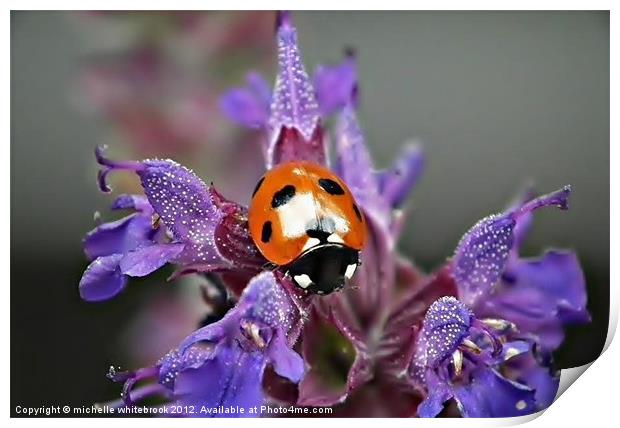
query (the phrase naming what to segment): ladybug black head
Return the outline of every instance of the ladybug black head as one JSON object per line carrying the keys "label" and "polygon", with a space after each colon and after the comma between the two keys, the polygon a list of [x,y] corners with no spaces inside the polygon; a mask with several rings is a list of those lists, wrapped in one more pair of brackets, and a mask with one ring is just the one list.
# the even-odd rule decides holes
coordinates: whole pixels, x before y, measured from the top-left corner
{"label": "ladybug black head", "polygon": [[336,244],[324,244],[315,247],[305,253],[286,267],[286,271],[296,285],[308,292],[315,294],[326,295],[341,289],[345,285],[345,281],[352,277],[359,263],[359,252],[345,246]]}

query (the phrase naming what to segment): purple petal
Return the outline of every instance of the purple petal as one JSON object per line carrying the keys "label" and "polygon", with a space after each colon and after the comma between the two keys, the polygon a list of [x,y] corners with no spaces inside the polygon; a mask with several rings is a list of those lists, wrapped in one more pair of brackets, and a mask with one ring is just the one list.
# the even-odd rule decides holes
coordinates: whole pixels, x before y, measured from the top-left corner
{"label": "purple petal", "polygon": [[243,318],[276,329],[282,329],[286,334],[293,328],[295,323],[299,321],[299,312],[272,272],[264,272],[252,278],[245,289],[235,307],[226,314],[224,318],[217,322],[206,326],[189,335],[179,346],[179,351],[183,352],[197,342],[216,342],[228,335],[234,335],[238,330]]}
{"label": "purple petal", "polygon": [[298,129],[306,140],[310,139],[317,125],[319,117],[318,106],[314,94],[314,90],[302,62],[297,41],[297,31],[288,20],[281,22],[277,30],[278,54],[278,70],[271,108],[270,126],[277,131],[283,126]]}
{"label": "purple petal", "polygon": [[287,333],[294,328],[295,323],[299,321],[299,311],[283,287],[272,272],[267,271],[259,274],[251,280],[240,298],[239,305],[248,305],[247,317],[262,324],[266,325],[275,329],[280,329]]}
{"label": "purple petal", "polygon": [[[115,162],[104,157],[103,148],[97,148],[97,158],[103,169],[102,175],[106,175],[115,170],[127,170],[139,175],[146,196],[150,205],[176,241],[185,244],[183,251],[173,260],[182,266],[181,272],[190,271],[209,271],[230,269],[234,266],[255,269],[262,266],[266,262],[251,240],[247,227],[247,213],[245,208],[225,199],[212,187],[208,187],[190,170],[171,160],[148,160],[141,162]],[[121,205],[130,204],[127,200],[122,200]]]}
{"label": "purple petal", "polygon": [[539,260],[517,260],[509,264],[504,275],[504,281],[494,294],[478,304],[479,315],[483,316],[506,319],[516,324],[521,331],[537,336],[543,349],[550,350],[557,348],[563,339],[563,326],[573,323],[584,323],[590,320],[586,307],[587,299],[584,276],[576,256],[570,252],[549,251]]}
{"label": "purple petal", "polygon": [[154,232],[150,219],[138,214],[133,214],[122,219],[112,222],[102,224],[86,234],[83,242],[85,253],[90,260],[100,257],[118,253],[122,254],[132,250],[139,246],[151,243]]}
{"label": "purple petal", "polygon": [[549,357],[545,358],[537,351],[538,347],[535,347],[532,342],[521,340],[504,343],[502,357],[505,361],[505,365],[504,372],[511,373],[511,378],[522,384],[527,385],[535,391],[535,398],[538,409],[544,409],[551,405],[555,398],[559,387],[559,374],[554,373],[549,369],[550,364]]}
{"label": "purple petal", "polygon": [[293,323],[299,319],[299,312],[272,272],[263,272],[252,279],[242,294],[236,306],[232,309],[219,321],[208,325],[188,336],[180,345],[172,361],[178,361],[177,356],[185,357],[199,342],[211,349],[215,344],[215,350],[205,358],[202,365],[196,366],[192,358],[192,365],[179,372],[169,369],[170,380],[175,380],[175,394],[180,396],[179,403],[185,405],[196,405],[213,407],[222,406],[239,406],[247,408],[263,404],[262,379],[266,364],[271,363],[278,374],[296,382],[300,380],[304,371],[304,361],[291,349],[287,339],[287,333],[293,330]]}
{"label": "purple petal", "polygon": [[239,305],[231,310],[220,320],[214,323],[205,326],[187,336],[181,343],[178,348],[179,354],[183,354],[194,345],[201,342],[206,343],[215,343],[223,339],[228,335],[234,335],[238,330],[241,317],[242,314],[237,310]]}
{"label": "purple petal", "polygon": [[464,338],[469,334],[469,330],[473,316],[469,309],[455,298],[451,296],[447,296],[439,299],[431,305],[424,319],[422,333],[426,343],[426,364],[430,366],[436,366],[447,357],[453,353]]}
{"label": "purple petal", "polygon": [[261,76],[256,73],[252,73],[247,76],[247,87],[241,88],[234,88],[226,92],[220,100],[220,106],[229,119],[236,123],[249,128],[256,128],[265,126],[269,117],[270,107],[270,92],[266,82]]}
{"label": "purple petal", "polygon": [[199,244],[209,243],[213,241],[213,230],[224,215],[217,208],[207,186],[193,172],[179,164],[170,160],[149,160],[142,163],[142,168],[137,171],[146,195],[154,209],[178,241]]}
{"label": "purple petal", "polygon": [[397,160],[393,168],[379,173],[377,178],[379,183],[380,193],[382,196],[392,208],[399,208],[403,203],[417,182],[423,171],[424,167],[424,155],[422,150],[418,145],[410,144],[404,148],[402,153]]}
{"label": "purple petal", "polygon": [[147,197],[140,195],[119,195],[113,203],[111,207],[113,210],[128,209],[132,209],[136,211],[140,212],[146,215],[149,215],[153,213],[153,210],[149,203]]}
{"label": "purple petal", "polygon": [[379,193],[379,189],[375,178],[372,160],[365,144],[364,137],[358,122],[355,111],[351,106],[347,106],[339,116],[337,129],[336,150],[337,157],[335,170],[348,186],[358,203],[369,213],[376,213],[382,218],[382,223],[386,221],[386,206]]}
{"label": "purple petal", "polygon": [[350,103],[353,105],[357,104],[358,91],[357,84],[357,73],[355,59],[352,54],[348,54],[342,63],[334,66],[319,66],[316,70],[313,77],[314,86],[318,103],[323,117],[329,116],[337,110]]}
{"label": "purple petal", "polygon": [[501,215],[488,217],[476,224],[464,237],[458,245],[454,259],[454,275],[459,291],[459,298],[469,306],[473,306],[481,296],[488,294],[498,281],[500,277],[513,244],[513,232],[516,221],[510,216]]}
{"label": "purple petal", "polygon": [[535,398],[537,410],[547,409],[553,402],[557,394],[559,386],[559,376],[553,376],[547,368],[539,366],[533,366],[526,372],[522,376],[521,380],[535,391]]}
{"label": "purple petal", "polygon": [[289,348],[286,340],[286,336],[279,328],[273,337],[269,346],[268,353],[270,361],[272,364],[275,372],[279,375],[286,378],[295,383],[299,382],[303,376],[304,372],[304,361],[298,353]]}
{"label": "purple petal", "polygon": [[[415,343],[418,336],[423,340],[423,335],[419,335],[419,328],[430,305],[436,300],[444,296],[454,295],[456,291],[453,279],[447,268],[442,268],[434,275],[424,279],[417,278],[408,283],[409,288],[404,290],[400,300],[391,310],[381,346],[381,354],[385,355],[380,362],[383,370],[396,376],[406,370],[415,356],[416,351],[422,354],[417,362],[420,367],[424,368],[426,361],[423,345]],[[415,376],[414,381],[421,385],[423,384],[423,373],[414,373],[418,367],[411,366],[411,372]],[[400,274],[410,275],[415,272],[402,272],[402,266]]]}
{"label": "purple petal", "polygon": [[218,250],[214,234],[216,228],[226,214],[217,206],[218,195],[190,170],[170,160],[162,161],[143,161],[143,168],[138,171],[147,198],[163,222],[172,233],[176,240],[187,245],[175,261],[184,265],[197,264],[216,266],[228,266],[228,260],[223,260]]}
{"label": "purple petal", "polygon": [[86,269],[79,283],[79,290],[81,298],[87,301],[95,302],[110,299],[120,292],[125,288],[127,279],[120,271],[119,264],[123,257],[122,253],[96,258]]}
{"label": "purple petal", "polygon": [[521,217],[536,209],[547,206],[556,206],[562,209],[567,209],[567,199],[571,188],[567,186],[560,190],[525,203],[516,209],[500,215],[493,215],[482,220],[466,233],[457,247],[453,262],[454,275],[459,291],[459,299],[469,306],[473,308],[481,296],[486,296],[497,284],[505,267],[514,243],[514,228]]}
{"label": "purple petal", "polygon": [[453,391],[445,383],[440,381],[432,371],[428,371],[426,376],[428,396],[418,405],[417,412],[418,416],[424,418],[433,418],[440,414],[444,407],[445,402],[446,402],[453,397]]}
{"label": "purple petal", "polygon": [[174,261],[186,265],[201,265],[203,271],[231,268],[231,262],[237,265],[259,267],[264,264],[264,260],[252,241],[247,228],[247,216],[245,208],[226,200],[212,187],[208,188],[192,171],[172,161],[144,161],[144,168],[138,171],[144,190],[151,204],[164,223],[172,232],[177,241],[186,244],[182,253]]}
{"label": "purple petal", "polygon": [[158,269],[178,255],[184,248],[184,244],[175,243],[169,244],[161,244],[147,245],[139,248],[126,254],[120,262],[121,272],[126,275],[134,277],[143,277],[153,272]]}
{"label": "purple petal", "polygon": [[261,382],[266,364],[264,355],[260,352],[246,353],[234,342],[229,345],[223,343],[217,346],[211,359],[206,360],[199,368],[189,368],[181,372],[177,376],[175,384],[175,395],[179,396],[178,404],[185,406],[194,405],[198,410],[204,406],[210,409],[216,409],[220,407],[230,408],[238,406],[246,411],[242,414],[216,413],[200,414],[200,416],[213,417],[247,417],[258,416],[249,413],[249,409],[263,404],[263,395]]}
{"label": "purple petal", "polygon": [[160,366],[158,375],[159,377],[159,383],[168,388],[173,389],[176,378],[179,373],[189,368],[198,368],[207,359],[211,357],[212,349],[203,347],[196,346],[189,349],[185,353],[180,353],[175,350],[171,351],[159,361],[158,366]]}
{"label": "purple petal", "polygon": [[454,395],[461,414],[465,417],[510,417],[530,414],[539,410],[536,405],[533,390],[504,378],[495,371],[488,369],[479,369],[473,373],[471,383],[455,388]]}
{"label": "purple petal", "polygon": [[320,114],[312,85],[302,63],[297,43],[297,32],[290,22],[288,15],[282,15],[277,28],[278,54],[278,71],[270,110],[271,114],[268,123],[270,133],[268,151],[267,149],[268,169],[279,163],[296,159],[312,161],[323,164],[326,156],[322,133],[319,126]]}
{"label": "purple petal", "polygon": [[250,70],[246,76],[247,87],[255,94],[260,101],[265,107],[268,112],[271,104],[272,96],[271,89],[269,85],[265,79],[258,73]]}

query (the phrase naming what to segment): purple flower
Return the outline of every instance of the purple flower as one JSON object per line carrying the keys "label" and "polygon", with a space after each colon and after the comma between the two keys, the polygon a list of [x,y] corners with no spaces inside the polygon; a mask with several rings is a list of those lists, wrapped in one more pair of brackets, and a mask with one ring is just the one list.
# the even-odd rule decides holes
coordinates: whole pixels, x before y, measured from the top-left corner
{"label": "purple flower", "polygon": [[[208,187],[190,170],[170,160],[147,160],[139,162],[115,162],[105,158],[102,147],[97,152],[97,158],[103,168],[99,176],[101,190],[109,191],[106,181],[108,174],[113,171],[123,170],[135,173],[140,179],[148,202],[142,201],[148,209],[149,227],[153,214],[157,220],[157,226],[169,242],[163,244],[140,247],[138,253],[131,248],[123,248],[123,261],[130,260],[126,263],[129,274],[122,267],[120,272],[132,276],[143,276],[152,272],[170,261],[179,266],[178,273],[240,271],[249,277],[258,272],[265,262],[251,240],[247,227],[246,208],[223,198],[213,187]],[[143,226],[146,227],[146,220],[138,216]],[[142,258],[144,251],[149,258]],[[109,225],[104,225],[105,230],[110,229]]]}
{"label": "purple flower", "polygon": [[304,361],[291,347],[299,333],[299,312],[293,301],[274,274],[266,271],[253,278],[243,292],[237,305],[219,321],[201,328],[186,338],[177,349],[170,351],[156,366],[131,373],[113,373],[109,376],[115,381],[125,381],[124,392],[124,405],[134,405],[136,401],[133,392],[134,385],[139,381],[152,380],[148,395],[138,390],[138,399],[154,394],[166,396],[172,405],[195,410],[189,411],[188,416],[222,416],[212,409],[237,407],[245,409],[246,413],[234,413],[233,416],[260,416],[247,413],[247,409],[264,404],[264,396],[261,385],[265,368],[270,364],[277,374],[293,382],[299,382],[304,372]]}
{"label": "purple flower", "polygon": [[88,301],[97,301],[109,299],[124,289],[128,276],[135,277],[145,276],[159,268],[177,256],[183,249],[183,245],[176,243],[168,243],[165,233],[153,220],[154,212],[145,197],[122,195],[116,199],[112,206],[112,210],[133,209],[135,213],[113,222],[101,224],[86,235],[84,242],[84,249],[87,256],[92,262],[85,271],[80,282],[79,287],[81,297]]}
{"label": "purple flower", "polygon": [[353,97],[357,98],[357,77],[355,63],[352,55],[348,55],[343,64],[332,67],[321,66],[314,75],[314,87],[304,68],[297,43],[297,31],[293,26],[288,12],[281,12],[278,16],[277,38],[278,48],[278,72],[273,93],[268,90],[268,86],[263,78],[255,72],[247,75],[247,87],[231,89],[221,99],[220,104],[223,110],[232,121],[250,128],[264,128],[267,132],[267,137],[263,146],[267,168],[291,160],[308,160],[323,164],[327,161],[321,119],[342,107]]}
{"label": "purple flower", "polygon": [[443,297],[432,304],[425,317],[410,372],[414,381],[422,385],[427,395],[418,408],[418,415],[422,417],[434,417],[443,411],[448,400],[454,400],[461,415],[468,417],[506,417],[524,415],[543,409],[551,403],[559,384],[559,378],[548,369],[536,364],[524,364],[528,360],[535,360],[535,354],[529,342],[515,338],[514,326],[505,321],[493,319],[479,319],[462,303],[453,297]]}
{"label": "purple flower", "polygon": [[[297,33],[287,12],[277,17],[278,72],[273,93],[258,75],[248,74],[248,87],[231,91],[222,99],[222,107],[236,122],[265,130],[263,149],[266,168],[296,159],[328,164],[328,140],[335,141],[333,170],[346,182],[367,219],[369,240],[361,254],[361,268],[342,291],[325,296],[305,295],[285,277],[278,266],[269,266],[253,243],[248,230],[246,207],[228,200],[186,168],[170,160],[111,161],[98,149],[101,190],[110,191],[105,180],[111,171],[126,171],[138,176],[146,198],[131,197],[126,205],[138,211],[125,219],[98,227],[85,242],[87,255],[101,262],[81,280],[99,301],[113,296],[125,286],[127,276],[143,276],[169,262],[177,267],[176,274],[206,273],[219,276],[239,302],[221,318],[194,332],[153,367],[110,375],[114,380],[125,381],[123,406],[157,393],[170,404],[212,409],[222,406],[250,407],[273,402],[306,406],[333,406],[335,416],[434,416],[451,411],[447,403],[454,400],[461,415],[494,417],[531,413],[551,404],[559,381],[551,369],[550,352],[559,346],[566,324],[587,322],[585,286],[579,263],[573,253],[552,251],[536,261],[520,260],[517,250],[535,210],[547,206],[568,207],[569,186],[536,199],[521,201],[503,213],[483,219],[462,238],[452,259],[428,276],[398,254],[397,243],[406,212],[406,199],[423,170],[423,158],[418,146],[407,146],[391,168],[378,171],[372,161],[355,111],[358,101],[358,87],[353,56],[335,68],[320,68],[312,80],[305,71],[297,44]],[[327,114],[337,114],[333,138],[324,126]],[[195,416],[232,416],[209,412]],[[147,379],[147,386],[134,387]]]}
{"label": "purple flower", "polygon": [[[238,124],[250,128],[265,128],[280,120],[290,123],[291,114],[308,114],[308,127],[299,130],[309,139],[313,130],[313,122],[318,119],[318,111],[322,117],[326,117],[338,111],[352,100],[356,105],[358,96],[356,63],[352,49],[347,51],[344,59],[340,64],[319,66],[310,80],[302,63],[297,43],[297,33],[291,22],[290,14],[280,11],[277,30],[278,52],[278,60],[281,73],[278,76],[273,94],[264,78],[256,72],[249,72],[246,77],[246,86],[228,90],[220,99],[220,105],[229,119]],[[281,109],[281,103],[290,101],[297,104],[284,110],[307,109],[307,113],[287,111],[285,114],[288,118],[277,115],[277,110]],[[299,84],[294,90],[290,84],[296,80]]]}
{"label": "purple flower", "polygon": [[518,257],[518,247],[525,233],[533,211],[546,206],[555,206],[564,210],[568,208],[568,199],[571,189],[567,186],[557,191],[529,201],[521,202],[504,213],[484,218],[464,236],[457,248],[452,265],[459,298],[480,316],[501,318],[513,322],[520,330],[529,334],[537,341],[542,349],[549,351],[556,349],[563,340],[563,327],[568,324],[589,322],[589,315],[586,308],[585,280],[577,258],[572,252],[548,251],[542,258],[535,260],[523,260]]}

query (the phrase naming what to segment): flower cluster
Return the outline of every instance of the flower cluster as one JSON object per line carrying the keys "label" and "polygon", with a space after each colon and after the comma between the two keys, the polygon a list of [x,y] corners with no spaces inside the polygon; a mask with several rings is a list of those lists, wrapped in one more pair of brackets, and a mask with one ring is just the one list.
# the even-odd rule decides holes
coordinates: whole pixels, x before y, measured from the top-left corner
{"label": "flower cluster", "polygon": [[132,210],[130,216],[100,225],[85,236],[85,253],[91,261],[80,282],[80,295],[89,302],[112,298],[124,289],[129,278],[145,276],[169,263],[176,265],[176,275],[207,273],[222,280],[237,303],[218,320],[212,319],[151,367],[129,372],[110,371],[110,379],[126,382],[118,405],[130,406],[154,394],[164,398],[164,406],[179,404],[201,407],[281,405],[332,406],[337,416],[432,416],[457,414],[467,417],[497,417],[523,415],[546,408],[555,397],[559,378],[550,357],[562,342],[565,325],[588,322],[584,277],[575,254],[565,251],[549,251],[537,260],[522,259],[518,251],[536,210],[546,207],[568,209],[569,186],[535,199],[528,194],[501,213],[484,218],[464,235],[453,255],[436,273],[426,275],[395,251],[404,217],[404,205],[423,168],[422,152],[410,145],[390,169],[375,170],[356,116],[358,88],[354,55],[349,52],[341,65],[319,68],[312,79],[306,73],[299,51],[296,31],[287,12],[277,17],[278,72],[273,93],[257,73],[250,73],[247,86],[225,93],[220,104],[234,122],[264,131],[262,146],[266,168],[299,159],[328,165],[326,117],[336,115],[334,172],[346,182],[368,220],[369,240],[361,255],[361,267],[343,291],[326,296],[305,295],[277,268],[271,267],[256,248],[248,231],[246,207],[227,199],[186,168],[170,160],[112,161],[98,148],[100,189],[110,191],[106,179],[111,172],[126,171],[139,177],[145,196],[119,196],[111,208]]}

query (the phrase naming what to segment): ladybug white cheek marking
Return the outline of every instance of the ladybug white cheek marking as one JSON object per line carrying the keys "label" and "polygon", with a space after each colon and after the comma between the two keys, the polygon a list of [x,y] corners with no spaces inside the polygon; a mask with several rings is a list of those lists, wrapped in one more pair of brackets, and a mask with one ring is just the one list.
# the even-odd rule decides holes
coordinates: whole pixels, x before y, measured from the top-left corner
{"label": "ladybug white cheek marking", "polygon": [[296,282],[301,288],[305,288],[304,289],[308,287],[313,283],[309,276],[307,274],[303,274],[301,275],[294,276],[295,283]]}
{"label": "ladybug white cheek marking", "polygon": [[302,249],[302,251],[305,251],[315,246],[320,244],[320,240],[316,238],[309,238],[306,242]]}
{"label": "ladybug white cheek marking", "polygon": [[346,279],[351,279],[353,276],[356,270],[357,266],[356,264],[351,264],[347,266],[347,267],[344,275]]}
{"label": "ladybug white cheek marking", "polygon": [[344,243],[344,241],[338,234],[334,233],[332,233],[329,237],[328,235],[327,241],[333,243]]}

